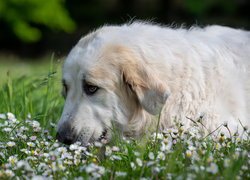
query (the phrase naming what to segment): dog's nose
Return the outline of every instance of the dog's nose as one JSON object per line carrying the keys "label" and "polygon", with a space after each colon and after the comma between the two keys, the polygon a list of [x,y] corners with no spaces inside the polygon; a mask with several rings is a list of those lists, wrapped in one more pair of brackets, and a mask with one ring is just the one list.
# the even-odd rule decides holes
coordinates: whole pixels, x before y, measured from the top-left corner
{"label": "dog's nose", "polygon": [[56,137],[56,138],[58,141],[63,143],[69,145],[73,143],[74,143],[75,138],[74,135],[68,135],[64,133],[61,133],[57,132]]}

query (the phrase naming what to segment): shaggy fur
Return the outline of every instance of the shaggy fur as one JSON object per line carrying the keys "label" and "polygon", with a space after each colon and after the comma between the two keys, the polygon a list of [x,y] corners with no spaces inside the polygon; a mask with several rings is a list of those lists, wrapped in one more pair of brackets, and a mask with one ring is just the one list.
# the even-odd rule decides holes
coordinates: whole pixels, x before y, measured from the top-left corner
{"label": "shaggy fur", "polygon": [[[138,135],[143,132],[147,132],[145,128],[155,122],[154,115],[160,114],[160,128],[165,129],[174,125],[175,121],[183,123],[185,128],[191,127],[193,122],[200,118],[207,134],[220,126],[220,130],[228,135],[228,131],[222,124],[226,122],[231,132],[243,132],[242,124],[249,127],[250,120],[250,32],[242,30],[219,26],[208,26],[204,28],[193,27],[189,29],[176,29],[145,23],[136,22],[119,26],[105,26],[82,38],[72,50],[67,58],[63,68],[63,79],[68,90],[64,110],[58,128],[59,140],[65,141],[70,138],[70,142],[79,141],[85,143],[100,138],[104,131],[109,130],[105,138],[110,138],[109,129],[113,121],[117,123],[123,132],[132,135]],[[96,93],[88,96],[83,90],[83,81],[99,87]]]}

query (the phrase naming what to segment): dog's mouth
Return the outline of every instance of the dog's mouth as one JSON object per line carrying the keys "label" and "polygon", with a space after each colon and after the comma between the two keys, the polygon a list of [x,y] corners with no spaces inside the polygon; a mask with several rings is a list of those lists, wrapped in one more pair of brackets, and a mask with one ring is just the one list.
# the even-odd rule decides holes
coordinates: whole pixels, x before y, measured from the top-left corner
{"label": "dog's mouth", "polygon": [[101,135],[100,135],[98,139],[94,139],[94,137],[85,136],[82,134],[81,134],[76,137],[74,136],[70,137],[72,136],[67,136],[64,138],[59,135],[59,133],[58,132],[56,138],[61,142],[68,145],[78,142],[82,144],[80,145],[87,146],[95,142],[95,141],[100,142],[104,144],[107,144],[109,140],[110,136],[109,137],[108,129],[104,129]]}
{"label": "dog's mouth", "polygon": [[108,131],[106,128],[102,133],[100,137],[99,136],[98,141],[102,142],[103,141],[107,141],[108,139]]}

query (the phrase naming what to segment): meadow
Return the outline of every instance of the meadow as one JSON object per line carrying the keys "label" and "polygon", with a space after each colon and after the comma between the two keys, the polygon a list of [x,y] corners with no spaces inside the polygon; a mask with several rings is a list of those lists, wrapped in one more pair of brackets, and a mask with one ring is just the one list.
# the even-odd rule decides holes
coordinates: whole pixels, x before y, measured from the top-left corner
{"label": "meadow", "polygon": [[[87,179],[191,179],[250,179],[250,145],[249,130],[245,129],[244,135],[248,138],[242,139],[243,134],[231,134],[230,138],[216,131],[204,136],[200,131],[200,127],[201,119],[193,120],[194,126],[185,132],[182,124],[177,123],[175,128],[167,129],[163,132],[159,132],[155,130],[140,138],[136,139],[124,137],[115,131],[113,133],[113,141],[107,144],[99,142],[92,143],[87,147],[83,147],[79,142],[68,146],[60,143],[55,140],[56,124],[61,114],[64,100],[61,96],[61,60],[51,57],[49,61],[44,61],[41,63],[20,63],[20,61],[0,61],[0,148],[0,179]],[[227,124],[222,124],[225,128],[227,128]]]}

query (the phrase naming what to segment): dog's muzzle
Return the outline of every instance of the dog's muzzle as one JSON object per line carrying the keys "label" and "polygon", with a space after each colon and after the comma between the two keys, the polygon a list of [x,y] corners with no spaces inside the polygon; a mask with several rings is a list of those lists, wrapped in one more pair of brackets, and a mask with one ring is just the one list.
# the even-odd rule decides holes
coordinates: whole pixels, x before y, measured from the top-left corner
{"label": "dog's muzzle", "polygon": [[58,141],[63,143],[69,145],[73,143],[74,143],[75,139],[73,136],[66,136],[63,134],[57,132],[56,137],[56,138]]}

